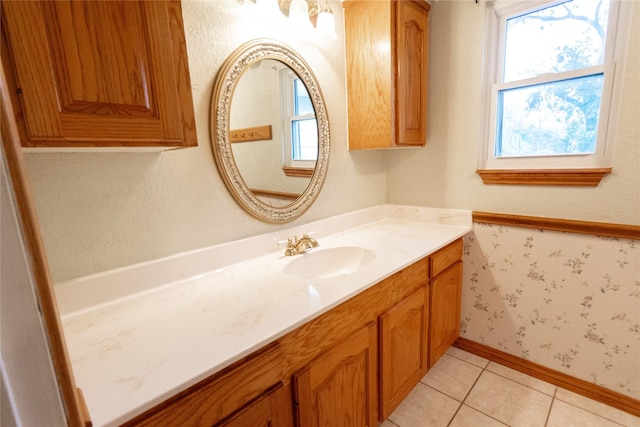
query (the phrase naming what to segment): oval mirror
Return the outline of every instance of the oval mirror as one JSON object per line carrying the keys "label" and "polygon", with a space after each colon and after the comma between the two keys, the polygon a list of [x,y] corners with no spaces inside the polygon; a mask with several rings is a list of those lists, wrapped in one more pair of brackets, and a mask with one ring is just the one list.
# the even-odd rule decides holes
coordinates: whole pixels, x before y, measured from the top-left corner
{"label": "oval mirror", "polygon": [[262,39],[249,42],[232,53],[222,66],[216,79],[211,106],[211,126],[213,153],[219,172],[232,196],[241,207],[256,218],[273,223],[289,222],[299,217],[310,207],[317,197],[325,179],[330,149],[329,123],[321,91],[313,73],[305,61],[292,48],[273,40]]}

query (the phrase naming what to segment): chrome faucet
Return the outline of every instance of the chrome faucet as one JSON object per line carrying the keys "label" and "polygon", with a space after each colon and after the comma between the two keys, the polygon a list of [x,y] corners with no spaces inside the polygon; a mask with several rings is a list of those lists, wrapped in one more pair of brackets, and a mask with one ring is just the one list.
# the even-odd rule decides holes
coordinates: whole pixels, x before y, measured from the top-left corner
{"label": "chrome faucet", "polygon": [[285,252],[285,256],[291,256],[304,253],[314,248],[319,246],[318,242],[307,234],[304,234],[299,240],[296,236],[288,239],[287,247]]}

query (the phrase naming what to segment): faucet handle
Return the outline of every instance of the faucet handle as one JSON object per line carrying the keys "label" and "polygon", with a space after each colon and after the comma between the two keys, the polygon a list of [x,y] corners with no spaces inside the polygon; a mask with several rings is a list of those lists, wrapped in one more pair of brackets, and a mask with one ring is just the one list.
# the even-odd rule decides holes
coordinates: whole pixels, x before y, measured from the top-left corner
{"label": "faucet handle", "polygon": [[310,237],[312,234],[316,234],[312,232],[308,234],[303,234],[303,239],[305,239],[310,243],[312,247],[318,247],[319,245],[317,241],[314,238]]}

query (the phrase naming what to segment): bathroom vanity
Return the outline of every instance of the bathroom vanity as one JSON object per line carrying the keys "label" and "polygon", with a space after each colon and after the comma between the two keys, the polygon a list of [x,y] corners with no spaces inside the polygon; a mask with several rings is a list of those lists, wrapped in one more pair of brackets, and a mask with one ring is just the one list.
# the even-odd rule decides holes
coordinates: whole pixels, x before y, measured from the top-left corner
{"label": "bathroom vanity", "polygon": [[[355,425],[375,425],[378,419],[385,419],[455,339],[459,331],[462,236],[471,230],[471,212],[382,205],[269,234],[63,283],[55,286],[76,381],[83,391],[95,426],[132,425],[197,425],[340,425],[332,419],[351,419]],[[321,246],[301,255],[284,257],[285,246],[277,242],[310,231]],[[323,264],[319,269],[291,269],[293,263]]]}

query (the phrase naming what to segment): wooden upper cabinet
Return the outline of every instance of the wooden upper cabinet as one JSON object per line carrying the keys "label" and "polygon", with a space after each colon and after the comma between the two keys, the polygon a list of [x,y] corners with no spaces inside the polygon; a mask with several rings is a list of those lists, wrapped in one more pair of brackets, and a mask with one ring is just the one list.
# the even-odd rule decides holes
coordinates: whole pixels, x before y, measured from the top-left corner
{"label": "wooden upper cabinet", "polygon": [[9,67],[20,109],[17,119],[22,135],[23,147],[182,147],[196,146],[195,123],[180,1],[79,1],[75,0],[45,1],[23,1],[9,0],[2,2],[3,28],[3,66]]}
{"label": "wooden upper cabinet", "polygon": [[345,0],[344,7],[349,143],[349,150],[425,145],[427,133],[428,23],[429,4],[421,0]]}

